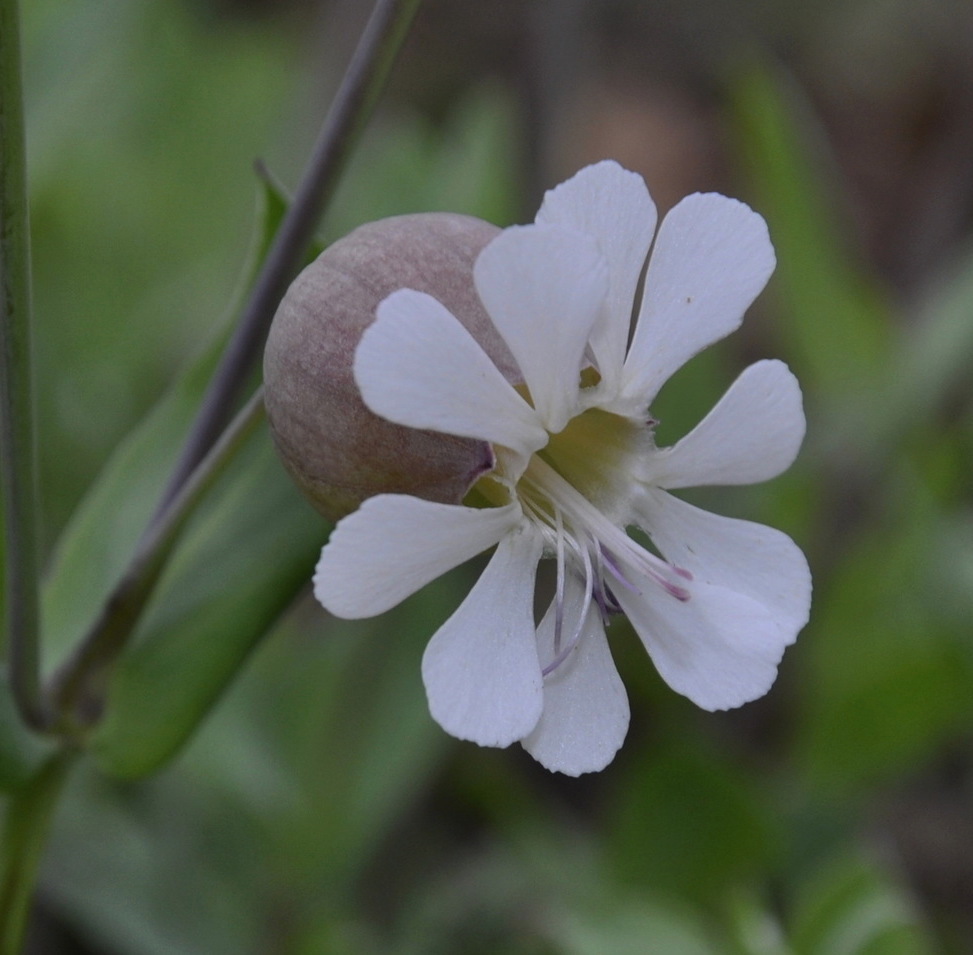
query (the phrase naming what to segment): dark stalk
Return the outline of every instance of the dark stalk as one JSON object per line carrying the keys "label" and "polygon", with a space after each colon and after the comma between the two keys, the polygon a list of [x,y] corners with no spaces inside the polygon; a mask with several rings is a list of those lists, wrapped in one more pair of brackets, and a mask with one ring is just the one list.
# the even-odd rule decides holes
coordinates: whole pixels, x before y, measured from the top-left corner
{"label": "dark stalk", "polygon": [[18,0],[0,0],[0,473],[5,534],[5,616],[8,662],[12,692],[23,721],[36,729],[45,728],[46,716],[40,693],[37,502],[37,474],[32,367],[29,220],[26,186],[25,132],[23,109]]}
{"label": "dark stalk", "polygon": [[318,222],[337,185],[339,177],[374,108],[421,0],[377,0],[324,124],[295,198],[275,237],[240,320],[214,375],[160,504],[157,520],[225,427],[254,366],[280,300],[296,274],[311,243]]}
{"label": "dark stalk", "polygon": [[180,489],[163,515],[151,525],[139,542],[134,556],[120,579],[103,604],[100,615],[52,680],[47,695],[57,730],[67,737],[80,735],[100,718],[108,675],[114,662],[127,644],[138,623],[185,525],[217,481],[228,469],[247,440],[264,419],[262,391],[257,391]]}

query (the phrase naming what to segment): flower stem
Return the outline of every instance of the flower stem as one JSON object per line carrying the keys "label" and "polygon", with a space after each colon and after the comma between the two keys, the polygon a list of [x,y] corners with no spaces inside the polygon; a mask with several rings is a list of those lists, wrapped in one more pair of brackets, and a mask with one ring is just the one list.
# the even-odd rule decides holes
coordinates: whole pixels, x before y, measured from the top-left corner
{"label": "flower stem", "polygon": [[11,688],[23,721],[36,728],[43,728],[46,722],[39,686],[39,631],[36,455],[32,371],[29,231],[18,0],[0,0],[0,467],[6,547],[5,572],[5,609]]}
{"label": "flower stem", "polygon": [[66,747],[51,756],[40,768],[34,777],[12,796],[7,806],[0,842],[0,955],[17,955],[21,950],[35,882],[51,819],[75,753],[73,749]]}
{"label": "flower stem", "polygon": [[47,694],[60,731],[67,736],[76,736],[100,718],[110,668],[134,631],[185,525],[207,493],[229,466],[247,439],[264,419],[261,389],[252,397],[178,492],[162,516],[150,525],[137,546],[136,552],[122,577],[104,603],[99,617],[52,680]]}
{"label": "flower stem", "polygon": [[330,110],[292,204],[277,233],[239,323],[218,366],[160,504],[161,515],[226,424],[257,358],[278,303],[295,275],[312,240],[319,218],[334,192],[341,173],[372,112],[421,0],[377,0]]}

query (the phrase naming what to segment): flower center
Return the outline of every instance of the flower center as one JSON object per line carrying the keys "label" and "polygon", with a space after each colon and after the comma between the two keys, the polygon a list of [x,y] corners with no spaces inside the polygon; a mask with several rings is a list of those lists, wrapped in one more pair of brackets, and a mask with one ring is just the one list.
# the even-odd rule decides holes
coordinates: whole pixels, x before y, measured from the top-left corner
{"label": "flower center", "polygon": [[653,447],[651,433],[639,422],[596,408],[590,408],[573,418],[561,432],[550,436],[549,443],[533,456],[532,461],[543,461],[597,508],[616,523],[626,523],[630,517],[630,506],[635,488],[634,476],[637,472],[638,464]]}
{"label": "flower center", "polygon": [[[554,657],[542,667],[545,676],[558,667],[576,647],[593,601],[604,619],[621,610],[611,588],[623,587],[637,593],[643,581],[650,580],[671,597],[684,601],[690,597],[683,583],[692,576],[644,549],[627,535],[626,526],[632,521],[632,504],[640,488],[638,474],[655,447],[650,425],[597,408],[589,408],[573,418],[561,432],[551,435],[548,444],[524,463],[503,448],[497,448],[497,467],[474,486],[491,504],[507,503],[514,497],[522,507],[525,516],[543,536],[547,555],[556,558],[557,578],[554,611]],[[583,589],[584,598],[578,618],[565,627],[565,590],[569,573]]]}

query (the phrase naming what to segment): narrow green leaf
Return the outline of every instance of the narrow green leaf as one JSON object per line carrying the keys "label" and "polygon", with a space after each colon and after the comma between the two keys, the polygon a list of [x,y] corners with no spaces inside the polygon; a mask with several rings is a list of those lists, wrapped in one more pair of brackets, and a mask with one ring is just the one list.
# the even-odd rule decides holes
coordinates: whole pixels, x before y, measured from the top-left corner
{"label": "narrow green leaf", "polygon": [[[121,713],[111,714],[97,744],[105,766],[117,773],[134,774],[151,771],[186,739],[238,669],[246,654],[309,576],[313,555],[325,532],[288,483],[272,452],[268,436],[261,430],[241,452],[236,471],[220,481],[188,529],[190,544],[178,546],[134,638],[138,656],[125,662],[125,676],[111,686],[112,706],[117,699]],[[63,535],[44,595],[45,627],[51,638],[52,666],[62,662],[98,614],[102,603],[126,568],[137,542],[154,511],[173,460],[217,360],[226,335],[223,331],[116,453]],[[278,196],[265,187],[263,220],[255,246],[254,265],[260,260],[284,207]],[[147,672],[154,684],[144,692],[140,681]]]}
{"label": "narrow green leaf", "polygon": [[74,755],[71,751],[65,750],[52,755],[20,790],[7,803],[0,833],[0,953],[11,955],[20,952],[25,925],[51,818]]}
{"label": "narrow green leaf", "polygon": [[[242,875],[237,852],[212,851],[212,847],[234,845],[219,824],[236,819],[232,798],[219,807],[206,802],[206,786],[174,792],[170,775],[147,786],[119,785],[87,762],[78,766],[71,783],[70,797],[62,803],[52,828],[44,869],[44,900],[83,940],[87,950],[132,955],[235,955],[255,952],[256,940],[266,938],[265,899],[256,893]],[[235,843],[244,858],[262,855],[263,844],[252,828]],[[213,819],[213,828],[206,828],[203,820]]]}
{"label": "narrow green leaf", "polygon": [[279,303],[306,256],[318,222],[333,195],[342,172],[380,96],[421,0],[376,0],[322,128],[294,198],[271,245],[225,351],[204,396],[166,488],[166,501],[175,495],[231,420],[233,407],[241,402],[248,376],[258,366],[260,353]]}
{"label": "narrow green leaf", "polygon": [[709,937],[705,919],[691,908],[642,897],[638,900],[626,900],[596,916],[574,912],[565,912],[552,917],[551,935],[564,955],[643,955],[648,952],[657,952],[669,955],[721,955],[727,950]]}
{"label": "narrow green leaf", "polygon": [[937,413],[950,395],[961,391],[970,394],[969,370],[973,361],[973,249],[968,249],[963,257],[948,274],[941,277],[929,290],[918,310],[917,320],[900,348],[901,360],[891,371],[887,385],[882,394],[882,414],[876,423],[890,431],[901,428],[903,422],[925,424]]}
{"label": "narrow green leaf", "polygon": [[[261,243],[263,249],[268,250],[273,240],[279,224],[283,219],[292,201],[292,197],[288,193],[283,185],[269,168],[262,161],[258,161],[255,170],[263,188],[262,197],[265,205],[264,226]],[[315,239],[310,244],[303,261],[304,265],[309,264],[325,249],[325,243]]]}
{"label": "narrow green leaf", "polygon": [[815,639],[798,646],[802,687],[799,726],[794,752],[805,778],[805,787],[846,798],[929,758],[940,744],[967,725],[973,713],[970,685],[973,675],[967,641],[968,624],[955,627],[948,617],[948,588],[937,575],[942,544],[938,536],[946,518],[925,483],[899,466],[894,483],[886,476],[886,521],[864,531],[832,569],[832,580],[817,594]]}
{"label": "narrow green leaf", "polygon": [[214,341],[129,437],[119,447],[79,507],[57,545],[43,593],[43,618],[49,669],[57,665],[85,634],[111,588],[122,574],[158,502],[169,467],[217,357],[222,341]]}
{"label": "narrow green leaf", "polygon": [[753,890],[742,886],[731,893],[725,905],[728,924],[729,941],[733,955],[795,955],[786,938],[777,913],[773,912],[770,905]]}
{"label": "narrow green leaf", "polygon": [[243,817],[218,816],[222,836],[243,825],[242,839],[257,818],[287,870],[286,884],[299,895],[310,885],[341,886],[359,881],[382,852],[394,828],[426,794],[435,768],[449,748],[451,740],[430,718],[420,675],[421,652],[432,633],[459,603],[470,585],[466,575],[452,573],[383,616],[366,621],[338,622],[310,601],[259,648],[252,663],[179,759],[179,782],[187,788],[186,799],[198,801],[201,788],[214,805],[235,805]]}
{"label": "narrow green leaf", "polygon": [[755,206],[767,220],[779,260],[773,284],[783,311],[774,325],[788,358],[804,383],[834,397],[860,392],[881,374],[888,360],[892,333],[889,311],[876,284],[868,278],[851,240],[848,223],[835,213],[844,206],[823,139],[811,110],[798,89],[782,71],[773,71],[760,62],[753,62],[736,74],[731,87],[739,152],[752,185]]}
{"label": "narrow green leaf", "polygon": [[308,581],[327,530],[293,488],[274,454],[268,434],[261,429],[241,452],[238,467],[216,486],[210,500],[201,507],[176,550],[129,650],[120,660],[109,688],[107,715],[92,736],[92,749],[105,771],[128,777],[143,775],[157,769],[186,741],[239,669],[253,647]]}
{"label": "narrow green leaf", "polygon": [[[122,574],[143,531],[155,511],[168,474],[229,332],[224,326],[144,420],[118,448],[82,502],[58,542],[42,595],[42,616],[45,639],[46,669],[53,670],[84,635],[111,589]],[[238,300],[242,300],[280,220],[284,206],[270,189],[263,187],[259,195],[258,225]],[[228,316],[236,313],[239,304],[228,310]]]}
{"label": "narrow green leaf", "polygon": [[804,889],[793,928],[793,942],[796,955],[930,955],[933,949],[930,939],[922,927],[915,908],[908,896],[876,867],[858,858],[843,858],[826,865]]}
{"label": "narrow green leaf", "polygon": [[[313,796],[297,817],[293,837],[302,857],[345,880],[361,877],[359,867],[369,858],[404,807],[414,802],[435,764],[447,750],[449,738],[430,718],[420,673],[422,647],[465,596],[468,578],[453,574],[435,582],[397,608],[374,620],[352,624],[323,624],[314,639],[338,643],[342,658],[323,646],[315,653],[308,652],[305,672],[294,673],[294,652],[287,653],[276,685],[286,685],[294,691],[285,711],[290,715],[289,729],[276,741],[279,749],[299,743],[299,756],[292,757]],[[328,804],[334,811],[323,815],[315,807]],[[325,616],[315,604],[315,616]]]}

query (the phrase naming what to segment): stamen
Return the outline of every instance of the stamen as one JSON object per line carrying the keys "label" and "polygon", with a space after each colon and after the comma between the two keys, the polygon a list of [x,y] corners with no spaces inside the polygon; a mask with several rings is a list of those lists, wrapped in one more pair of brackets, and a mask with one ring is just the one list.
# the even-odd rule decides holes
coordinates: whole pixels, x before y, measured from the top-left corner
{"label": "stamen", "polygon": [[[647,574],[669,594],[684,602],[690,600],[690,594],[688,590],[668,580],[652,568],[646,568]],[[637,587],[625,577],[616,561],[609,552],[602,548],[603,562],[612,574],[625,588],[634,593],[640,593]],[[679,568],[671,568],[678,572]]]}
{"label": "stamen", "polygon": [[632,593],[639,593],[638,588],[629,581],[623,574],[621,569],[613,555],[608,550],[602,546],[601,549],[601,557],[603,566],[605,566],[616,580]]}
{"label": "stamen", "polygon": [[594,571],[588,547],[582,548],[582,557],[585,569],[584,590],[584,598],[580,615],[577,634],[575,638],[575,644],[580,638],[580,634],[589,611],[593,597],[594,587]]}
{"label": "stamen", "polygon": [[599,585],[594,594],[594,598],[599,608],[603,623],[607,626],[610,616],[613,611],[609,603],[609,599],[610,593],[606,587]]}
{"label": "stamen", "polygon": [[542,676],[545,677],[556,670],[569,656],[577,647],[580,642],[592,600],[592,589],[586,585],[585,592],[585,598],[579,620],[571,639],[560,653],[555,646],[555,657],[549,664],[542,669]]}
{"label": "stamen", "polygon": [[555,625],[554,634],[554,648],[556,654],[560,649],[563,620],[564,587],[565,577],[564,544],[564,532],[563,521],[560,509],[555,506],[556,536],[556,563]]}
{"label": "stamen", "polygon": [[556,670],[567,658],[576,647],[580,638],[580,633],[563,651],[556,655],[552,662],[542,669],[542,677],[546,677]]}
{"label": "stamen", "polygon": [[622,608],[611,589],[607,585],[603,585],[600,604],[603,608],[603,613],[606,625],[609,621],[611,615],[622,613]]}
{"label": "stamen", "polygon": [[581,639],[594,595],[595,587],[593,566],[588,548],[579,543],[572,540],[576,550],[580,556],[584,566],[585,574],[583,588],[583,600],[579,615],[577,624],[570,640],[562,651],[560,647],[560,630],[563,620],[556,615],[564,609],[560,606],[556,607],[554,648],[556,657],[542,670],[542,676],[546,677],[561,665],[578,645]]}
{"label": "stamen", "polygon": [[667,581],[662,581],[661,583],[665,591],[677,599],[682,602],[688,602],[690,599],[690,592],[684,588]]}
{"label": "stamen", "polygon": [[[673,581],[672,576],[692,581],[693,575],[688,570],[669,564],[631,539],[623,528],[616,525],[560,474],[542,459],[534,457],[518,483],[517,493],[526,513],[536,522],[556,560],[556,582],[553,611],[553,642],[554,658],[541,671],[545,677],[556,670],[579,644],[593,602],[598,606],[603,623],[607,624],[611,614],[621,612],[619,602],[605,580],[606,571],[620,585],[635,594],[641,593],[638,585],[630,580],[623,567],[635,572],[639,580],[643,575],[658,584],[664,592],[681,601],[690,600],[691,592]],[[582,605],[571,638],[564,642],[564,630],[568,561],[576,559],[582,564],[584,576]]]}

